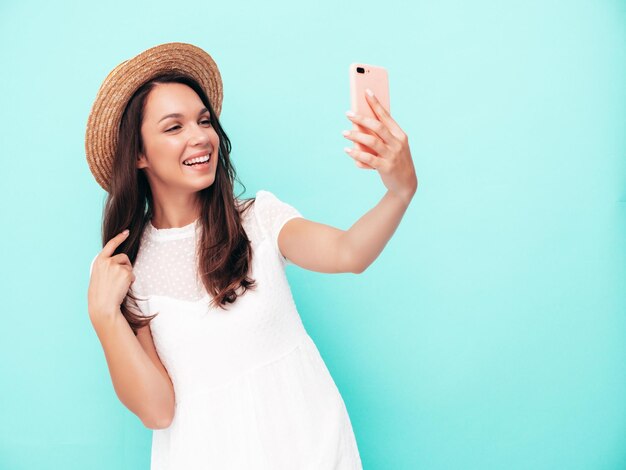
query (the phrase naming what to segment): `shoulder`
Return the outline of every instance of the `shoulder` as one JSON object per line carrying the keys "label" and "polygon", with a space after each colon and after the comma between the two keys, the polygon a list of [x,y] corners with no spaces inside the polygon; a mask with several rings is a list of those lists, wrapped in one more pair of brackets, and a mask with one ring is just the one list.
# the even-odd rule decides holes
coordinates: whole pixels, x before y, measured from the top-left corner
{"label": "shoulder", "polygon": [[264,189],[260,189],[256,192],[255,197],[255,199],[258,200],[275,199],[279,199],[272,192]]}
{"label": "shoulder", "polygon": [[259,207],[268,208],[292,208],[293,206],[286,202],[286,200],[278,196],[273,192],[265,189],[261,189],[256,192],[255,200],[257,201]]}
{"label": "shoulder", "polygon": [[274,192],[265,189],[261,189],[256,192],[255,212],[258,225],[260,226],[265,238],[268,238],[275,249],[279,254],[278,237],[282,229],[289,220],[296,218],[302,218],[303,216],[300,211],[290,204],[278,197]]}
{"label": "shoulder", "polygon": [[263,189],[259,189],[256,193],[255,203],[257,216],[260,220],[258,222],[272,225],[273,223],[288,217],[296,215],[301,216],[300,212],[292,205],[277,196],[274,192]]}

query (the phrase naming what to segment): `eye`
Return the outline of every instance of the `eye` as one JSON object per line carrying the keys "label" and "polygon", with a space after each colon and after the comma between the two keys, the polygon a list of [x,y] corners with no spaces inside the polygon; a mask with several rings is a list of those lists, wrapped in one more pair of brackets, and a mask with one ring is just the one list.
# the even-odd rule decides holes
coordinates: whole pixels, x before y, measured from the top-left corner
{"label": "eye", "polygon": [[[169,132],[181,126],[176,125],[178,126],[173,126],[173,127],[166,130],[165,132]],[[205,123],[207,123],[210,127],[211,123],[209,119],[205,119],[200,122]]]}

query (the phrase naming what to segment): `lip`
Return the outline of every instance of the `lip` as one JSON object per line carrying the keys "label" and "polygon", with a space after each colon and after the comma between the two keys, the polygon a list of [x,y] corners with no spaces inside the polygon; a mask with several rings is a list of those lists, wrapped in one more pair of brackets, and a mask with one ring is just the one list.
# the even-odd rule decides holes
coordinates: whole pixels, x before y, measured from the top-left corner
{"label": "lip", "polygon": [[207,150],[205,150],[184,158],[181,162],[181,165],[184,161],[195,158],[200,157],[206,156],[211,154],[211,151]]}
{"label": "lip", "polygon": [[201,164],[192,166],[183,165],[186,169],[182,171],[200,172],[201,173],[208,172],[212,171],[212,166],[210,162],[209,162]]}

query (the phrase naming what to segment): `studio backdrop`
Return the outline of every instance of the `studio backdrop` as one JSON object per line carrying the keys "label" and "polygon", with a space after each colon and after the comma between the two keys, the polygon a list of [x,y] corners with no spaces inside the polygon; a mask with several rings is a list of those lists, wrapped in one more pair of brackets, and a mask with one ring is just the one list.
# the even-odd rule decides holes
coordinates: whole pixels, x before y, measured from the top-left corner
{"label": "studio backdrop", "polygon": [[407,134],[420,186],[395,233],[376,261],[361,274],[321,274],[290,265],[286,272],[303,324],[315,341],[346,403],[365,470],[529,469],[614,470],[626,468],[626,197],[626,3],[616,0],[415,1],[219,2],[56,2],[4,0],[0,5],[0,146],[1,158],[0,185],[2,326],[0,330],[0,470],[81,469],[149,469],[152,432],[117,399],[102,349],[86,311],[90,261],[99,251],[104,193],[87,167],[84,145],[86,120],[100,83],[115,65],[156,44],[177,41],[199,45],[213,56],[221,69],[225,96],[220,120],[233,145],[231,156],[238,174],[237,196],[248,197],[265,188],[298,209],[306,218],[346,230],[381,200],[386,191],[376,171],[358,168],[342,148],[351,145],[340,132],[352,126],[344,113],[350,106],[348,67],[353,61],[383,66],[389,71],[390,111]]}

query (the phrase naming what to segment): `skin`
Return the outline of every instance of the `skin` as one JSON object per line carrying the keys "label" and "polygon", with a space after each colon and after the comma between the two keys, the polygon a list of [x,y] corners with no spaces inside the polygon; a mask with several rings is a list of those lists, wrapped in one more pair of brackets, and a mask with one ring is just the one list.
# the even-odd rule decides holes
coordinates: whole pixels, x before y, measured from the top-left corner
{"label": "skin", "polygon": [[[192,88],[180,83],[157,84],[147,97],[141,131],[145,153],[141,153],[137,162],[137,168],[144,170],[150,185],[154,199],[154,215],[151,222],[157,229],[179,227],[190,224],[200,216],[200,209],[197,192],[213,184],[218,160],[219,136],[210,123],[208,111],[199,114],[205,106]],[[212,152],[208,168],[200,171],[183,165],[183,161],[202,151]],[[171,117],[161,120],[166,115],[179,112],[183,117]]]}

